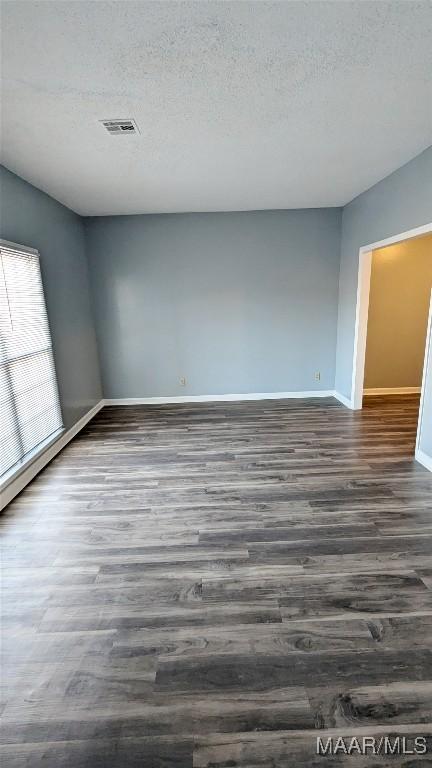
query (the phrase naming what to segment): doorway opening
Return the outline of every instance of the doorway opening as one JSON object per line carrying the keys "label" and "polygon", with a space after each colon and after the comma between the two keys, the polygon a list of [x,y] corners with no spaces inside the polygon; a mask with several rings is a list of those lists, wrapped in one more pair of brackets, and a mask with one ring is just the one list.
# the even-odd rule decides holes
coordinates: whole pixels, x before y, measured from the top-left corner
{"label": "doorway opening", "polygon": [[396,411],[409,408],[414,416],[416,425],[415,458],[432,470],[430,459],[421,451],[421,440],[424,423],[427,394],[432,387],[432,345],[431,341],[432,291],[432,224],[360,248],[351,399],[350,406],[355,410],[372,406],[378,402],[391,414],[393,401]]}

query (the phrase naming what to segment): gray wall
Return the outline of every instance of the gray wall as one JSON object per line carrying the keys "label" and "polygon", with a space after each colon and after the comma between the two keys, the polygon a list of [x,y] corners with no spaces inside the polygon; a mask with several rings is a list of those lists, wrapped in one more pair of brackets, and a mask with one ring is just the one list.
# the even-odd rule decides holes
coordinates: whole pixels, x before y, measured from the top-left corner
{"label": "gray wall", "polygon": [[[333,389],[334,381],[339,263],[340,209],[230,213],[153,215],[86,219],[87,242],[104,392],[106,398],[112,398]],[[188,384],[181,388],[178,377],[185,376]],[[315,371],[321,371],[321,381],[314,380]]]}
{"label": "gray wall", "polygon": [[0,238],[39,249],[42,276],[51,331],[64,425],[69,428],[102,397],[95,334],[89,292],[87,260],[86,260],[83,222],[81,218],[47,195],[0,166]]}
{"label": "gray wall", "polygon": [[432,221],[432,148],[429,148],[410,162],[358,197],[343,209],[342,226],[338,329],[335,388],[340,393],[349,398],[351,394],[351,385],[356,305],[359,247],[425,224]]}

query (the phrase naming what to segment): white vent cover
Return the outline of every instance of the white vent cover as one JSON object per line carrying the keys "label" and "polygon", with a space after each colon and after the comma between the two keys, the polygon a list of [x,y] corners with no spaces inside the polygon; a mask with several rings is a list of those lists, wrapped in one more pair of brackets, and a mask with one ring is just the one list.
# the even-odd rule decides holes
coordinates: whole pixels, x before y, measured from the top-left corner
{"label": "white vent cover", "polygon": [[136,122],[132,119],[127,119],[123,120],[117,119],[112,120],[104,120],[100,121],[111,135],[122,135],[135,134],[139,133],[139,131]]}

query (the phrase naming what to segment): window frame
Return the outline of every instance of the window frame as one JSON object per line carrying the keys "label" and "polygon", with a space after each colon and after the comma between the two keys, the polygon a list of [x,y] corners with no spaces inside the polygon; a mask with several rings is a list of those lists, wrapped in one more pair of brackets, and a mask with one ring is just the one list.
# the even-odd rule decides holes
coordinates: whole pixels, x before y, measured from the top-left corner
{"label": "window frame", "polygon": [[[51,446],[55,443],[66,430],[63,423],[61,426],[29,451],[2,475],[0,481],[0,491],[2,491],[11,483],[23,472]],[[46,310],[48,327],[54,366],[55,382],[57,389],[59,401],[60,414],[63,422],[62,410],[56,370],[53,340],[51,332],[45,293],[40,262],[40,254],[38,250],[32,247],[4,239],[0,237],[0,246],[36,257],[38,261],[39,271],[42,287],[42,292]]]}

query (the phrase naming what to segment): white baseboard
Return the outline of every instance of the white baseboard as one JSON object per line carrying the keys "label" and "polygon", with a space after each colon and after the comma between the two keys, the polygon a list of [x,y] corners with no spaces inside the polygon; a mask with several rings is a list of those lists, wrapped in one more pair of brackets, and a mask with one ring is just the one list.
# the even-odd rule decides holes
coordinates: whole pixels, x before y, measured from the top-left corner
{"label": "white baseboard", "polygon": [[395,388],[370,388],[364,389],[363,396],[382,395],[394,395],[415,394],[419,394],[421,391],[421,387],[399,387]]}
{"label": "white baseboard", "polygon": [[348,398],[340,393],[336,391],[333,392],[333,397],[343,404],[345,406],[350,409],[352,409],[352,403],[351,399]]}
{"label": "white baseboard", "polygon": [[417,449],[415,453],[415,457],[416,461],[423,465],[423,466],[431,472],[432,472],[432,457],[428,455],[419,449]]}
{"label": "white baseboard", "polygon": [[164,404],[210,402],[243,401],[274,399],[314,398],[333,397],[333,390],[311,390],[309,391],[275,392],[269,393],[257,393],[206,395],[176,396],[159,397],[137,398],[117,398],[104,400],[104,405],[113,405],[117,406],[128,405]]}
{"label": "white baseboard", "polygon": [[86,413],[79,420],[74,426],[64,432],[41,453],[25,468],[19,470],[16,476],[11,479],[1,490],[0,506],[0,510],[4,508],[19,493],[23,490],[26,486],[75,436],[94,416],[105,405],[102,399]]}

